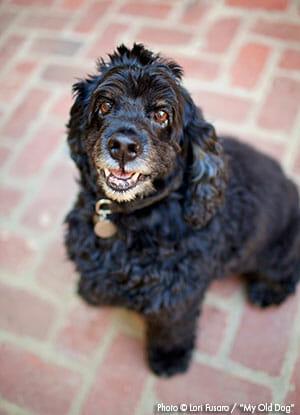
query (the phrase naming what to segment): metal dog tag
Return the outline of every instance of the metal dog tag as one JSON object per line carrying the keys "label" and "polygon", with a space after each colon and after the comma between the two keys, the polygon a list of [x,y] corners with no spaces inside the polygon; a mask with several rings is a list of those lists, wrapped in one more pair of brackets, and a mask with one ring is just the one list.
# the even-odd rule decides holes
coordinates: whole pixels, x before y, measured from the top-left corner
{"label": "metal dog tag", "polygon": [[117,228],[114,223],[106,217],[111,213],[109,207],[104,207],[112,203],[109,199],[100,199],[96,204],[95,208],[94,223],[94,231],[97,236],[101,238],[109,238],[116,234]]}

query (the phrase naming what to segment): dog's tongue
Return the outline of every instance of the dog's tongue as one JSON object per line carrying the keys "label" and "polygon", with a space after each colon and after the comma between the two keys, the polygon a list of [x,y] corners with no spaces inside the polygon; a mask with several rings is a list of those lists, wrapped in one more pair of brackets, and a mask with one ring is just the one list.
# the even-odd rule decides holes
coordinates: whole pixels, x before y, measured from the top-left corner
{"label": "dog's tongue", "polygon": [[125,179],[129,179],[133,174],[132,172],[128,173],[124,172],[120,169],[114,169],[110,171],[112,175],[116,177],[124,180]]}

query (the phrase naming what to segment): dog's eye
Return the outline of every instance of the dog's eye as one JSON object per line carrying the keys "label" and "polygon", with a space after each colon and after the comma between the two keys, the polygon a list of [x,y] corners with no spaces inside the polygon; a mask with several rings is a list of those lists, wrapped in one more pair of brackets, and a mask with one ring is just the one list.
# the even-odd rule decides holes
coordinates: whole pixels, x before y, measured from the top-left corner
{"label": "dog's eye", "polygon": [[104,115],[108,113],[111,109],[112,108],[112,104],[109,102],[102,102],[100,106],[100,109],[99,110],[102,115]]}
{"label": "dog's eye", "polygon": [[162,110],[158,110],[158,111],[154,113],[154,117],[155,121],[164,126],[166,126],[168,122],[169,117],[167,112]]}

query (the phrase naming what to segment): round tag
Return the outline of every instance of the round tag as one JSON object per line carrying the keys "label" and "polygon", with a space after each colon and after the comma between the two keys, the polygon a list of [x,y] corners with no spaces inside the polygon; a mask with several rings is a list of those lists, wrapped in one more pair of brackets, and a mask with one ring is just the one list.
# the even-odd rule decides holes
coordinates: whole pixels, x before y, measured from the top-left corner
{"label": "round tag", "polygon": [[116,234],[117,230],[117,227],[112,222],[108,221],[103,221],[99,220],[95,223],[94,227],[94,231],[97,236],[103,238],[109,238]]}

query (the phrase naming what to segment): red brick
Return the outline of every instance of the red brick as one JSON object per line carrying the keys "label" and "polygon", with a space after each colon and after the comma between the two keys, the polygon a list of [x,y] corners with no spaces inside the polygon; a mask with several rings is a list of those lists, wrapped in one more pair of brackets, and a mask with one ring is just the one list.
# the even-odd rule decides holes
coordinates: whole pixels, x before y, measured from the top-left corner
{"label": "red brick", "polygon": [[258,121],[259,125],[265,128],[273,130],[280,130],[287,132],[292,130],[295,120],[299,110],[300,94],[300,82],[292,79],[282,77],[278,77],[274,81],[271,89],[263,105]]}
{"label": "red brick", "polygon": [[41,359],[40,357],[32,353],[20,349],[10,344],[3,343],[0,347],[0,360],[1,364],[0,379],[0,392],[3,398],[13,402],[27,409],[43,415],[50,415],[57,414],[62,415],[67,414],[75,397],[79,391],[80,383],[80,377],[74,372]]}
{"label": "red brick", "polygon": [[73,10],[80,9],[85,2],[85,0],[63,0],[62,5],[62,7],[66,9]]}
{"label": "red brick", "polygon": [[8,28],[9,28],[11,24],[15,19],[17,15],[17,14],[11,11],[7,10],[4,10],[3,7],[0,13],[0,35],[3,36],[3,35]]}
{"label": "red brick", "polygon": [[163,19],[167,18],[171,10],[171,4],[163,4],[165,3],[154,4],[143,2],[132,1],[128,1],[128,2],[121,6],[119,11],[122,15],[125,14],[135,16],[148,17],[152,18]]}
{"label": "red brick", "polygon": [[221,310],[216,307],[205,304],[200,318],[198,334],[197,347],[200,351],[213,355],[217,354],[222,343],[226,329],[228,317],[225,312]]}
{"label": "red brick", "polygon": [[62,240],[55,240],[47,249],[44,255],[44,257],[36,272],[36,281],[43,287],[45,287],[56,294],[63,295],[73,295],[74,289],[78,276],[75,270],[74,264],[68,260],[65,247]]}
{"label": "red brick", "polygon": [[215,118],[238,123],[242,122],[246,119],[251,106],[251,101],[245,98],[241,98],[232,96],[227,94],[219,94],[214,92],[202,91],[194,94],[196,102],[200,105],[206,115],[207,116]]}
{"label": "red brick", "polygon": [[275,307],[263,310],[246,302],[231,353],[231,359],[243,365],[255,370],[263,371],[277,377],[280,373],[282,365],[288,346],[295,314],[296,306],[295,296],[284,303],[279,307]]}
{"label": "red brick", "polygon": [[285,69],[296,70],[300,71],[300,51],[291,49],[286,49],[288,50],[285,50],[281,57],[279,64],[280,67]]}
{"label": "red brick", "polygon": [[1,61],[0,68],[2,69],[6,64],[19,50],[23,46],[25,42],[25,38],[21,35],[11,34],[5,41],[0,48],[0,63]]}
{"label": "red brick", "polygon": [[101,56],[105,59],[107,54],[112,52],[119,43],[121,43],[121,39],[128,30],[129,26],[124,24],[118,23],[112,23],[106,28],[102,34],[91,47],[88,52],[88,56],[95,60]]}
{"label": "red brick", "polygon": [[53,2],[53,0],[11,0],[12,3],[17,5],[26,6],[24,7],[31,6],[47,7],[50,6]]}
{"label": "red brick", "polygon": [[84,407],[82,414],[85,415],[98,414],[100,407],[103,414],[112,414],[133,415],[142,391],[145,379],[148,373],[143,357],[143,345],[137,340],[123,335],[119,335],[113,342],[102,364],[99,368],[91,393]]}
{"label": "red brick", "polygon": [[11,152],[8,148],[2,147],[0,147],[0,167],[3,167],[4,163],[5,164],[9,157]]}
{"label": "red brick", "polygon": [[184,70],[184,75],[188,78],[196,78],[206,80],[213,80],[217,78],[219,71],[219,64],[203,59],[195,58],[173,55],[172,58],[182,66]]}
{"label": "red brick", "polygon": [[240,23],[240,19],[235,17],[226,17],[218,20],[213,23],[209,29],[206,35],[204,42],[203,48],[205,51],[217,53],[222,53],[228,50],[233,40],[237,33]]}
{"label": "red brick", "polygon": [[38,13],[33,11],[29,14],[24,16],[24,18],[19,20],[19,24],[21,27],[25,27],[32,30],[39,29],[44,30],[42,29],[57,31],[61,31],[66,25],[69,19],[68,15],[62,15],[54,13],[50,11],[47,13]]}
{"label": "red brick", "polygon": [[271,401],[271,392],[266,388],[260,385],[255,384],[238,377],[229,374],[217,369],[193,362],[189,372],[184,376],[179,376],[165,380],[161,379],[156,382],[155,389],[158,401],[167,404],[181,403],[202,404],[200,403],[215,405],[231,405],[236,402],[241,403],[257,404],[267,401]]}
{"label": "red brick", "polygon": [[0,49],[1,57],[6,58],[4,57],[8,58],[12,57],[15,53],[17,53],[21,46],[25,43],[25,39],[24,36],[17,34],[10,34],[12,35],[8,36],[4,43],[1,47]]}
{"label": "red brick", "polygon": [[279,22],[274,22],[264,19],[260,19],[254,26],[253,31],[255,33],[274,38],[279,40],[286,41],[295,41],[300,42],[300,24],[289,23]]}
{"label": "red brick", "polygon": [[246,89],[255,87],[261,76],[268,58],[270,52],[270,48],[266,46],[260,44],[254,43],[248,43],[242,47],[233,65],[231,73],[231,84],[235,86],[241,87]]}
{"label": "red brick", "polygon": [[69,84],[71,89],[72,82],[73,83],[79,78],[83,76],[88,72],[88,67],[86,70],[81,66],[57,64],[48,64],[42,74],[42,78],[48,81],[63,83]]}
{"label": "red brick", "polygon": [[2,215],[6,215],[6,216],[10,215],[15,208],[16,208],[22,197],[22,195],[20,191],[4,186],[0,186],[0,198],[1,202],[0,207],[0,214]]}
{"label": "red brick", "polygon": [[77,188],[75,184],[75,176],[73,167],[65,162],[55,165],[50,175],[44,182],[40,191],[29,207],[26,211],[22,219],[23,224],[38,232],[47,229],[51,229],[53,225],[61,224],[71,202],[75,197]]}
{"label": "red brick", "polygon": [[211,284],[209,289],[212,293],[225,298],[229,298],[241,290],[242,282],[240,277],[238,276],[231,276],[223,279],[217,280],[216,280]]}
{"label": "red brick", "polygon": [[0,236],[0,259],[1,269],[16,276],[18,274],[26,274],[26,267],[30,266],[34,258],[34,253],[28,241],[17,235],[6,233],[2,233]]}
{"label": "red brick", "polygon": [[30,336],[42,340],[46,339],[53,324],[55,317],[55,311],[52,305],[34,295],[28,291],[21,289],[11,287],[0,283],[1,302],[0,303],[0,326],[2,330],[13,332],[19,336]]}
{"label": "red brick", "polygon": [[66,316],[66,320],[64,325],[57,338],[57,344],[59,348],[64,350],[68,354],[70,355],[90,357],[99,347],[101,342],[105,336],[106,331],[110,321],[111,313],[111,309],[107,308],[93,308],[87,305],[82,302]]}
{"label": "red brick", "polygon": [[183,14],[180,19],[182,23],[189,25],[196,25],[201,24],[201,23],[205,17],[209,9],[209,5],[202,2],[187,2],[189,3],[185,3],[184,7]]}
{"label": "red brick", "polygon": [[37,66],[37,63],[30,60],[20,60],[16,65],[16,66],[7,73],[1,77],[0,82],[0,101],[6,104],[13,101],[18,95],[24,85],[30,78]]}
{"label": "red brick", "polygon": [[160,45],[186,45],[190,41],[192,37],[191,33],[186,32],[178,29],[168,29],[146,26],[145,26],[137,33],[137,41],[141,42]]}
{"label": "red brick", "polygon": [[14,74],[14,73],[10,72],[10,73],[5,76],[5,75],[2,76],[0,80],[0,100],[3,104],[11,102],[17,97],[19,92],[22,90],[23,82],[23,81],[20,76]]}
{"label": "red brick", "polygon": [[51,108],[50,110],[51,114],[52,114],[60,118],[65,121],[68,119],[71,107],[73,103],[73,100],[72,95],[70,90],[69,92],[61,94],[61,96],[56,100],[54,104]]}
{"label": "red brick", "polygon": [[35,39],[31,47],[31,51],[39,54],[46,55],[53,55],[72,56],[78,51],[82,43],[77,41],[62,39],[56,38],[52,38],[40,37],[42,38]]}
{"label": "red brick", "polygon": [[45,167],[48,160],[63,142],[65,137],[64,136],[65,131],[63,127],[58,128],[47,120],[39,129],[32,138],[25,146],[14,164],[12,171],[15,176],[27,177],[37,173]]}
{"label": "red brick", "polygon": [[271,11],[275,11],[280,10],[282,11],[287,9],[289,2],[289,0],[226,0],[226,5],[250,9],[262,9]]}
{"label": "red brick", "polygon": [[22,137],[26,132],[29,126],[36,120],[41,109],[49,97],[49,92],[38,88],[34,88],[30,90],[9,119],[5,125],[3,129],[3,133],[9,137],[18,138]]}
{"label": "red brick", "polygon": [[295,405],[291,413],[293,413],[296,415],[300,412],[300,393],[299,395],[300,387],[300,354],[298,360],[295,365],[291,381],[291,385],[290,390],[287,397],[285,401],[286,404],[293,404]]}
{"label": "red brick", "polygon": [[26,75],[31,74],[36,68],[38,64],[36,61],[26,59],[24,60],[19,60],[16,65],[15,69],[17,73],[23,77]]}
{"label": "red brick", "polygon": [[74,28],[75,31],[82,33],[87,33],[93,31],[96,27],[97,24],[101,21],[105,19],[105,14],[108,10],[111,3],[110,1],[104,1],[100,2],[95,2],[89,6],[88,10],[84,14],[79,20],[79,21]]}

